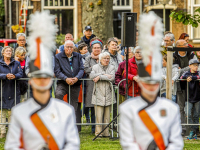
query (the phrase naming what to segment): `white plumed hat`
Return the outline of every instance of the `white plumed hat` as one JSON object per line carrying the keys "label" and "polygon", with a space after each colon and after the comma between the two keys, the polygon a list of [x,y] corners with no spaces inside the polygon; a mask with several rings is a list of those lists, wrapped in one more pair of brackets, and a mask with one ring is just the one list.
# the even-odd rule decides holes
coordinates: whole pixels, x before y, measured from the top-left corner
{"label": "white plumed hat", "polygon": [[36,12],[30,16],[30,20],[28,22],[28,29],[30,33],[29,37],[28,38],[28,49],[30,60],[29,65],[30,69],[31,77],[42,77],[49,76],[53,77],[53,64],[52,55],[54,50],[56,34],[57,30],[57,25],[54,24],[54,22],[55,16],[51,15],[49,11],[44,11],[40,12]]}
{"label": "white plumed hat", "polygon": [[138,65],[138,74],[141,80],[151,83],[160,82],[161,78],[162,56],[160,52],[160,46],[162,42],[163,36],[163,25],[160,17],[157,16],[154,12],[150,11],[148,14],[144,14],[140,15],[139,24],[138,23],[139,31],[139,36],[138,41],[141,48],[141,52],[143,59],[142,63]]}

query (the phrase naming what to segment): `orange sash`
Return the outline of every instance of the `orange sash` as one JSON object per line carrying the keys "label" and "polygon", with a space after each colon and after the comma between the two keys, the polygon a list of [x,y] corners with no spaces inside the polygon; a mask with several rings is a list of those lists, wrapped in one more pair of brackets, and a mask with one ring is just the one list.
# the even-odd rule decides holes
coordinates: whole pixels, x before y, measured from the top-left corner
{"label": "orange sash", "polygon": [[165,150],[165,146],[163,138],[161,133],[156,125],[145,110],[141,110],[139,113],[139,115],[141,119],[145,125],[151,133],[153,135],[154,139],[155,142],[160,150]]}
{"label": "orange sash", "polygon": [[36,112],[35,115],[34,113],[31,117],[31,120],[36,128],[39,132],[45,141],[47,143],[50,150],[59,150],[59,148],[56,142],[50,132],[43,123],[41,119],[40,118]]}

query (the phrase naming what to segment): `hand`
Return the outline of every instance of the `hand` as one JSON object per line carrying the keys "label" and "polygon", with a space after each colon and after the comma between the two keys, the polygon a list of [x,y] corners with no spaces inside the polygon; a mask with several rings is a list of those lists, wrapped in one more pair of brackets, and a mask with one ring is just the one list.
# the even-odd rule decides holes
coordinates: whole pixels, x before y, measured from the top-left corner
{"label": "hand", "polygon": [[110,80],[112,77],[112,75],[107,74],[103,74],[106,75]]}
{"label": "hand", "polygon": [[99,81],[98,80],[101,78],[98,76],[93,79],[93,80],[95,83]]}
{"label": "hand", "polygon": [[192,79],[190,75],[188,78],[187,76],[187,82],[190,82]]}
{"label": "hand", "polygon": [[9,81],[11,77],[11,74],[9,72],[6,76]]}
{"label": "hand", "polygon": [[10,77],[11,75],[11,79],[15,79],[16,78],[15,75],[11,74]]}
{"label": "hand", "polygon": [[182,69],[180,67],[177,69]]}
{"label": "hand", "polygon": [[172,80],[172,87],[174,83],[174,80]]}
{"label": "hand", "polygon": [[134,80],[137,82],[138,82],[138,77],[136,76],[134,76],[133,79]]}
{"label": "hand", "polygon": [[75,76],[73,79],[72,77],[73,83],[74,85],[78,80],[77,76],[76,78]]}
{"label": "hand", "polygon": [[72,78],[67,78],[66,81],[67,84],[72,85],[74,84],[74,82]]}

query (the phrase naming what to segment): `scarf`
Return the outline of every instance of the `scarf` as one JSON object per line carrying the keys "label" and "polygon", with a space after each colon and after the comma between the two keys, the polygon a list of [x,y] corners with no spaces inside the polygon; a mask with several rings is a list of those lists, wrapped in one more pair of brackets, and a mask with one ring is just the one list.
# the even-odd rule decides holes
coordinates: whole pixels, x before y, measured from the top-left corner
{"label": "scarf", "polygon": [[90,38],[88,40],[85,35],[84,37],[83,35],[83,41],[89,46],[90,46],[89,43],[90,45],[90,40],[96,36],[92,34]]}
{"label": "scarf", "polygon": [[99,55],[95,56],[92,52],[91,55],[91,57],[97,61],[98,64],[99,59]]}

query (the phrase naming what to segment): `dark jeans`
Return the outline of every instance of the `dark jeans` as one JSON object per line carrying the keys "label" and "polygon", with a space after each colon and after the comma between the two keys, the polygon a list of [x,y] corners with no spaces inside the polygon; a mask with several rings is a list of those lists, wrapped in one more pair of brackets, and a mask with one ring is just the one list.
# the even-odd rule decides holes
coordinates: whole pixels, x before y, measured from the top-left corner
{"label": "dark jeans", "polygon": [[[181,91],[177,91],[177,104],[179,105],[181,118],[181,124],[186,123],[185,120],[185,113],[184,109],[185,105],[185,90]],[[182,130],[186,130],[186,127],[184,126],[182,126]]]}
{"label": "dark jeans", "polygon": [[[176,95],[172,95],[172,101],[176,103]],[[165,97],[166,99],[166,93],[164,93],[160,95],[162,96],[160,97]]]}
{"label": "dark jeans", "polygon": [[[200,102],[197,102],[195,103],[185,102],[185,107],[186,105],[185,110],[186,115],[187,113],[188,119],[188,123],[191,124],[198,124],[199,122],[200,105]],[[200,127],[197,125],[191,125],[190,127],[193,132],[197,133],[197,129]],[[188,106],[187,105],[187,103],[188,103]],[[187,108],[188,108],[188,112],[187,109]]]}
{"label": "dark jeans", "polygon": [[[94,107],[90,107],[91,111],[91,123],[95,123],[95,114]],[[92,125],[92,132],[95,133],[95,125]]]}

